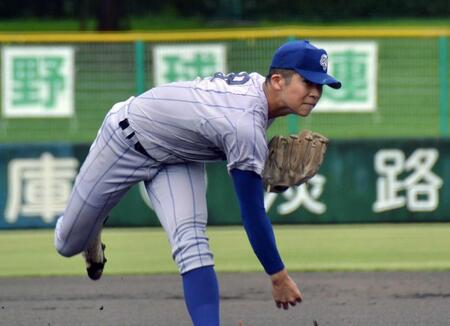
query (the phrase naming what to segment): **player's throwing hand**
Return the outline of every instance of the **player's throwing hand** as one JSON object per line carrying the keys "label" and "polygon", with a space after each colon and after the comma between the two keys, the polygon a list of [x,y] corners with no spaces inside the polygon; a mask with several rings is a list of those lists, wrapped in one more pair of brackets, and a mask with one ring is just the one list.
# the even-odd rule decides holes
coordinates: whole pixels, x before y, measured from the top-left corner
{"label": "player's throwing hand", "polygon": [[272,286],[272,294],[275,302],[278,308],[282,308],[286,310],[289,308],[289,305],[294,306],[302,301],[303,297],[295,282],[289,276],[286,269],[285,269],[271,276]]}

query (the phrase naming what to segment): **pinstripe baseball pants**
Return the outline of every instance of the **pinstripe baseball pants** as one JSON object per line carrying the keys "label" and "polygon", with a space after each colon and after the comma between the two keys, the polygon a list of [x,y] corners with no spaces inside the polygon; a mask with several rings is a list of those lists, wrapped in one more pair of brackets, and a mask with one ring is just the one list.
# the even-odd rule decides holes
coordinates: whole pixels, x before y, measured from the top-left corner
{"label": "pinstripe baseball pants", "polygon": [[123,122],[123,102],[115,105],[107,115],[100,130],[76,179],[73,190],[64,213],[57,221],[55,232],[55,246],[61,255],[69,257],[82,252],[100,231],[108,214],[131,187],[140,181],[144,181],[147,192],[157,215],[167,234],[172,250],[172,255],[181,273],[203,266],[214,265],[213,258],[205,233],[207,221],[205,173],[204,164],[192,162],[173,164],[164,164],[152,159],[152,152],[147,156],[142,153],[137,145],[138,141],[132,130],[125,128]]}

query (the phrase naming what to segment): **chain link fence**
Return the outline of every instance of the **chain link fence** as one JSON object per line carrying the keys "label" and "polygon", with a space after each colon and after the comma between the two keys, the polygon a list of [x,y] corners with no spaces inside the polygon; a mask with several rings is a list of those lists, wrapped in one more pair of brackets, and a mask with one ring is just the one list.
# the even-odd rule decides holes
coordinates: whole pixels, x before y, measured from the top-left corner
{"label": "chain link fence", "polygon": [[[269,130],[269,134],[289,134],[305,127],[323,133],[333,139],[447,137],[450,123],[448,112],[449,95],[448,84],[450,73],[448,63],[448,30],[415,35],[414,30],[400,35],[395,31],[355,33],[293,31],[282,33],[267,30],[258,32],[232,31],[225,35],[214,31],[205,32],[169,34],[108,34],[32,35],[30,39],[25,35],[0,35],[1,57],[1,86],[2,110],[0,120],[0,143],[27,142],[70,142],[83,143],[92,141],[106,113],[114,103],[140,93],[158,83],[210,75],[219,69],[225,72],[255,71],[263,75],[267,74],[273,52],[284,42],[298,38],[307,39],[329,50],[329,71],[344,83],[344,87],[337,91],[328,89],[324,92],[323,107],[319,107],[307,119],[291,116],[278,119]],[[71,53],[67,57],[61,53]]]}

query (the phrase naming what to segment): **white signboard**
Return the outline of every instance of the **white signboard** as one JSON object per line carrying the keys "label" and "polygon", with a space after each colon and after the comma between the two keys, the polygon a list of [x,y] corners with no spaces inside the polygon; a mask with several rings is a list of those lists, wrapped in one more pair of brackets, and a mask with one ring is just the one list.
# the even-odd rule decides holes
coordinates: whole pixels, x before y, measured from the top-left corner
{"label": "white signboard", "polygon": [[73,115],[74,99],[74,52],[72,47],[34,46],[12,46],[2,48],[2,112],[4,117],[11,118],[46,117],[69,117]]}
{"label": "white signboard", "polygon": [[376,99],[377,93],[377,42],[354,42],[315,42],[314,45],[327,51],[329,58],[328,73],[342,82],[342,88],[338,90],[333,89],[329,87],[324,87],[322,98],[315,109],[316,112],[368,112],[375,111],[377,103]]}
{"label": "white signboard", "polygon": [[173,45],[155,46],[153,50],[153,60],[154,82],[155,86],[172,82],[179,81],[192,80],[198,77],[212,76],[216,72],[226,72],[226,47],[222,44],[191,44],[187,45]]}

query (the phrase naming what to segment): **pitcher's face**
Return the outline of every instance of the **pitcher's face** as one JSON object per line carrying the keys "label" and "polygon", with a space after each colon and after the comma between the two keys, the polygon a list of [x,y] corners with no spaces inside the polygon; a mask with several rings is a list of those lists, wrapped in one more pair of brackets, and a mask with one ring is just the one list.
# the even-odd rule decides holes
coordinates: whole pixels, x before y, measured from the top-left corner
{"label": "pitcher's face", "polygon": [[322,85],[312,83],[308,81],[298,74],[294,74],[291,79],[290,83],[284,84],[281,94],[282,99],[287,107],[294,113],[301,116],[308,116],[319,100],[321,98],[323,87]]}

